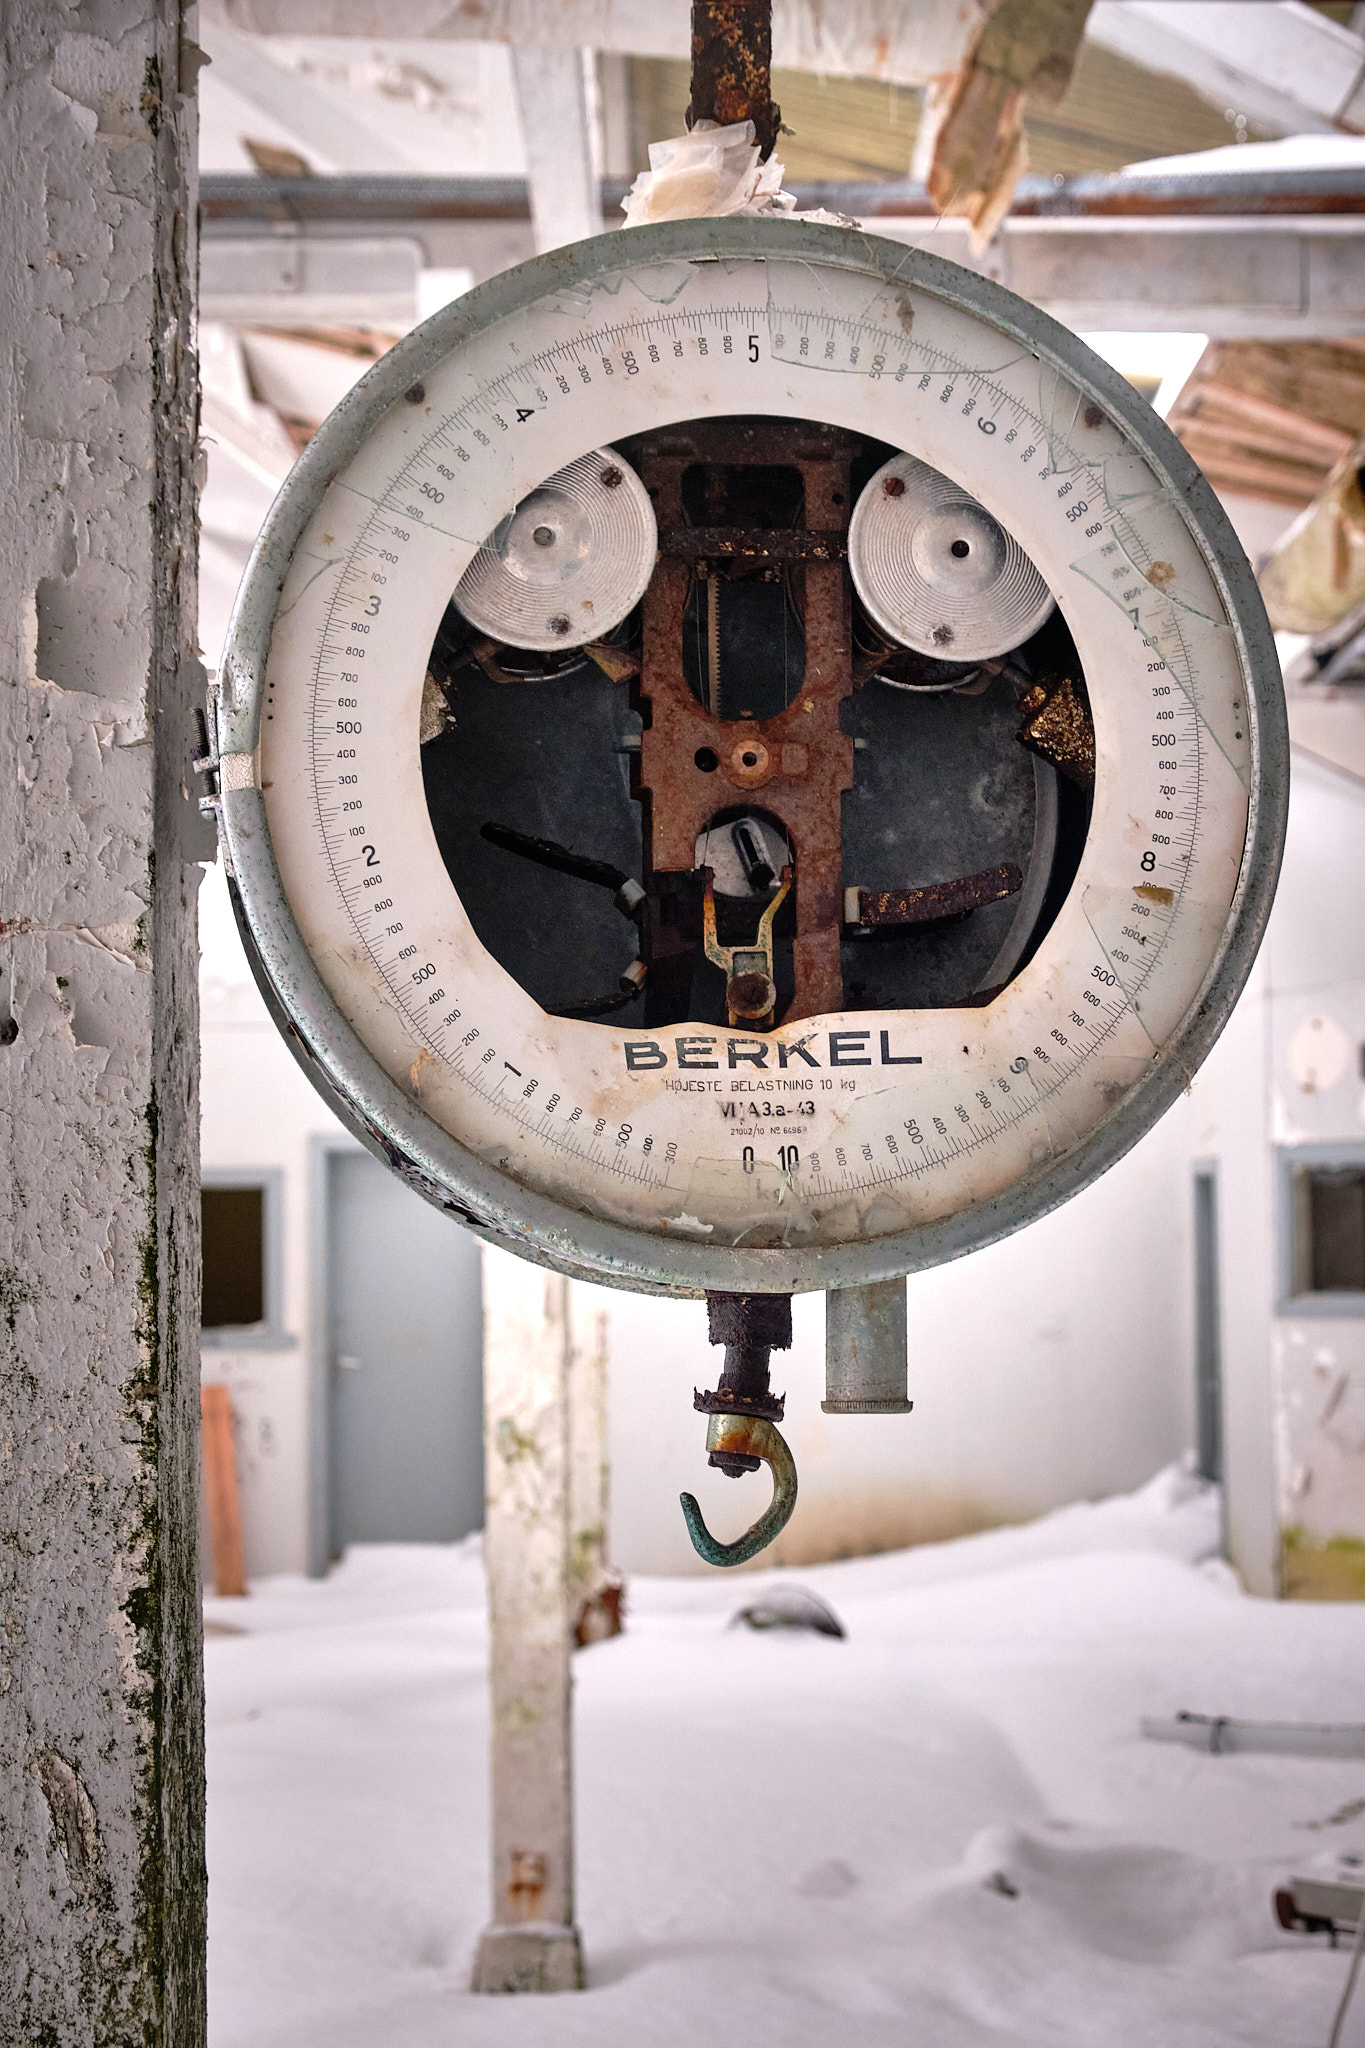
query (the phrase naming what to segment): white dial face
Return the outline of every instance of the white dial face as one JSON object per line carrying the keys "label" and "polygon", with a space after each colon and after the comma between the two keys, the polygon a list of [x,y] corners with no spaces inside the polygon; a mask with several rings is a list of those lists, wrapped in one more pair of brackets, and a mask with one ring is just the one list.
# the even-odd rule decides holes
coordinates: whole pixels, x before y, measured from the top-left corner
{"label": "white dial face", "polygon": [[[461,344],[390,408],[324,493],[295,550],[273,626],[254,765],[286,896],[309,952],[352,1029],[413,1103],[487,1166],[571,1211],[669,1243],[816,1249],[906,1232],[1004,1196],[1017,1182],[1086,1145],[1161,1058],[1225,946],[1247,835],[1253,733],[1238,639],[1183,510],[1123,427],[1019,341],[915,284],[773,257],[640,264],[541,300]],[[425,800],[419,734],[424,675],[442,614],[478,546],[530,491],[581,456],[668,423],[731,415],[823,422],[915,456],[965,487],[1024,548],[1052,591],[1083,663],[1095,728],[1097,779],[1085,848],[1065,901],[1026,967],[985,1006],[810,1015],[759,1034],[699,1022],[623,1027],[547,1014],[481,944],[445,867]]]}

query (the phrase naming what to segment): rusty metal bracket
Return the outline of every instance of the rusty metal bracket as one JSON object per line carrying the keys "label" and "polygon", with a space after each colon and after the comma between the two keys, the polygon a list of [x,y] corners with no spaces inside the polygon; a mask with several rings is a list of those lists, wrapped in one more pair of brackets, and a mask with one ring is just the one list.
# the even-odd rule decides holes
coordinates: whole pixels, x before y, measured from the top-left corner
{"label": "rusty metal bracket", "polygon": [[966,877],[916,888],[875,891],[853,886],[845,890],[845,924],[854,932],[894,931],[967,915],[974,910],[1019,893],[1024,883],[1023,871],[1011,861]]}
{"label": "rusty metal bracket", "polygon": [[661,557],[694,562],[730,560],[746,563],[763,561],[784,564],[844,561],[848,552],[847,534],[839,528],[831,531],[796,529],[770,530],[743,528],[684,526],[661,531],[658,538],[658,550]]}
{"label": "rusty metal bracket", "polygon": [[703,923],[705,956],[725,973],[728,1023],[766,1029],[771,1023],[776,1000],[776,987],[774,978],[772,928],[776,913],[792,887],[792,868],[783,868],[781,885],[759,918],[757,937],[751,946],[723,946],[717,940],[713,869],[704,869],[705,883]]}
{"label": "rusty metal bracket", "polygon": [[1026,714],[1017,736],[1021,744],[1054,765],[1076,785],[1085,789],[1093,788],[1095,778],[1096,746],[1093,722],[1083,685],[1071,677],[1062,676],[1031,684],[1020,697],[1020,709]]}
{"label": "rusty metal bracket", "polygon": [[637,461],[666,538],[689,532],[682,485],[689,469],[782,468],[800,473],[803,525],[777,530],[728,526],[690,529],[707,548],[723,539],[737,551],[701,558],[740,570],[771,559],[796,579],[806,645],[803,686],[785,709],[766,718],[725,719],[697,700],[683,675],[684,619],[695,563],[664,550],[643,600],[642,669],[635,701],[644,721],[635,789],[646,806],[648,887],[664,874],[693,873],[695,843],[734,794],[763,789],[764,809],[780,823],[792,848],[794,877],[793,996],[783,1022],[834,1011],[843,1004],[840,941],[843,793],[853,786],[853,741],[841,726],[840,706],[853,691],[851,593],[844,557],[856,439],[842,430],[813,422],[759,419],[742,421],[696,420],[658,429],[643,440]]}

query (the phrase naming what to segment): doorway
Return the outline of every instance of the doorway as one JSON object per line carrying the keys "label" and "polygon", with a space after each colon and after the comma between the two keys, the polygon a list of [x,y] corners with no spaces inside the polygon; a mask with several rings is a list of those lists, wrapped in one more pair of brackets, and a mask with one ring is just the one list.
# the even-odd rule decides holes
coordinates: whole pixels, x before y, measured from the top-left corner
{"label": "doorway", "polygon": [[484,1507],[482,1423],[482,1321],[480,1244],[472,1235],[407,1188],[366,1152],[330,1151],[326,1159],[330,1512],[328,1551],[336,1557],[352,1542],[448,1542],[482,1527]]}
{"label": "doorway", "polygon": [[1217,1176],[1212,1166],[1200,1166],[1194,1173],[1194,1236],[1196,1420],[1196,1460],[1199,1476],[1220,1485],[1224,1477],[1223,1440],[1223,1408]]}

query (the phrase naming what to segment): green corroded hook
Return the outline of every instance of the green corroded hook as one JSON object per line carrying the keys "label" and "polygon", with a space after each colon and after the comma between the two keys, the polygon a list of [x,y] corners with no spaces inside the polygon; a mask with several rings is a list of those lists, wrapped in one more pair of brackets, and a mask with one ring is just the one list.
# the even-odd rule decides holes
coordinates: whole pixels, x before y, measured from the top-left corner
{"label": "green corroded hook", "polygon": [[771,1469],[774,1485],[773,1498],[764,1514],[735,1543],[718,1543],[706,1528],[697,1499],[686,1491],[680,1496],[684,1517],[694,1548],[705,1561],[715,1566],[736,1566],[753,1557],[773,1540],[789,1520],[797,1499],[797,1474],[791,1452],[775,1425],[765,1420],[740,1414],[711,1414],[706,1439],[706,1450],[764,1460]]}

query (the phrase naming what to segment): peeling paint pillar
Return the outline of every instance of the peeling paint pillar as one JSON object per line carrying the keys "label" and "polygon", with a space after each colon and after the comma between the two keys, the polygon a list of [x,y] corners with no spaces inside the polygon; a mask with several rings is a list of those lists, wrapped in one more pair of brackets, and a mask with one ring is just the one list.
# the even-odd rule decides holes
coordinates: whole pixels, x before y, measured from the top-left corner
{"label": "peeling paint pillar", "polygon": [[198,1384],[197,1022],[194,899],[206,837],[188,795],[195,662],[193,50],[172,0],[12,0],[4,14],[0,93],[0,280],[3,284],[4,517],[0,520],[0,1598],[0,2042],[57,2048],[194,2048],[204,2037],[204,1847],[196,1495]]}
{"label": "peeling paint pillar", "polygon": [[491,1725],[491,1922],[481,1937],[472,1976],[475,1991],[501,1993],[570,1991],[582,1985],[581,1948],[574,1917],[571,1696],[570,1569],[571,1464],[568,1401],[572,1341],[570,1283],[495,1248],[485,1248],[483,1281],[486,1466],[485,1553],[489,1601]]}

